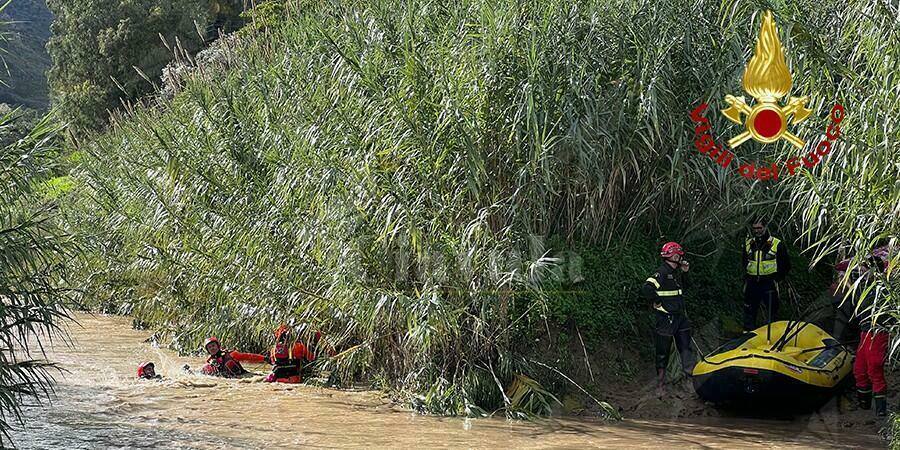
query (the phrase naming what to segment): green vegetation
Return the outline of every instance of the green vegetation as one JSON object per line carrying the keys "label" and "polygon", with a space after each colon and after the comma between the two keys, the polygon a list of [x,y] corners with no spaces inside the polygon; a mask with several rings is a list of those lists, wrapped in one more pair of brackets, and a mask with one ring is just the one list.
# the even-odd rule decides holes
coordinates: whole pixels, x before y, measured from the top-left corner
{"label": "green vegetation", "polygon": [[[54,221],[56,206],[51,202],[42,200],[37,191],[42,188],[42,180],[47,180],[55,158],[54,139],[56,128],[46,121],[41,121],[28,133],[18,135],[10,144],[0,147],[0,184],[4,187],[0,193],[0,406],[0,448],[9,441],[9,431],[19,416],[21,402],[25,397],[40,401],[48,395],[51,388],[53,365],[35,358],[44,341],[61,335],[59,326],[68,318],[66,310],[68,292],[59,285],[64,272],[64,262],[74,256],[69,238],[59,228]],[[14,112],[0,118],[0,135],[6,142],[8,133],[20,133],[14,124]]]}
{"label": "green vegetation", "polygon": [[886,431],[890,438],[889,443],[889,448],[892,450],[896,450],[900,449],[900,416],[896,413],[892,413],[889,417],[887,426],[886,427]]}
{"label": "green vegetation", "polygon": [[4,125],[4,132],[0,138],[0,146],[8,146],[14,144],[23,136],[27,135],[42,119],[40,112],[23,107],[13,108],[6,104],[0,104],[0,117],[6,118],[6,122]]}
{"label": "green vegetation", "polygon": [[[190,352],[209,333],[242,348],[262,347],[275,323],[292,320],[324,332],[341,353],[327,362],[336,380],[373,379],[426,412],[467,414],[500,409],[510,415],[547,411],[560,384],[555,362],[566,350],[549,358],[533,349],[535,338],[573,323],[591,342],[645,338],[645,307],[636,289],[657,264],[658,244],[677,238],[688,248],[697,284],[689,311],[703,324],[738,315],[738,253],[745,217],[751,212],[774,212],[784,238],[805,237],[817,256],[832,256],[837,249],[820,247],[824,228],[809,228],[804,213],[825,218],[848,211],[827,209],[812,189],[842,180],[851,149],[886,142],[885,156],[872,171],[895,183],[896,131],[885,112],[853,105],[863,99],[891,99],[890,75],[873,81],[853,71],[878,66],[886,49],[867,35],[894,38],[890,12],[875,8],[857,15],[869,2],[808,2],[775,10],[782,32],[790,38],[795,88],[814,97],[814,116],[795,132],[811,136],[824,130],[831,103],[840,100],[855,115],[844,123],[843,146],[807,178],[795,177],[776,184],[755,184],[715,166],[695,150],[689,112],[701,101],[718,102],[727,93],[741,95],[739,78],[756,33],[758,3],[602,1],[529,2],[468,0],[448,2],[281,1],[249,15],[265,21],[225,46],[226,61],[212,69],[200,66],[174,99],[113,118],[109,130],[77,148],[74,171],[60,194],[69,228],[81,236],[86,252],[78,261],[86,301],[99,309],[133,314],[136,322],[165,332],[179,349]],[[797,311],[825,289],[828,267],[804,273],[810,262],[794,251],[797,269],[789,290]],[[781,158],[791,148],[777,145],[774,154],[751,142],[741,147],[741,160]],[[896,222],[876,222],[868,235],[897,236]],[[709,114],[714,130],[731,129],[718,114]],[[881,189],[890,199],[900,188],[884,181]]]}
{"label": "green vegetation", "polygon": [[[43,345],[48,340],[65,336],[59,327],[67,318],[68,292],[62,285],[66,261],[74,257],[70,238],[60,230],[55,220],[57,205],[38,193],[52,176],[58,156],[56,145],[58,128],[46,119],[38,119],[34,111],[12,110],[4,103],[0,108],[0,219],[0,449],[12,444],[10,431],[21,418],[21,405],[25,398],[40,402],[48,397],[52,388],[54,365],[34,357],[43,352]],[[17,34],[11,46],[16,49],[23,43]],[[0,15],[4,14],[10,3],[0,4]],[[10,26],[7,22],[0,20],[0,26]],[[0,42],[7,36],[0,34]]]}
{"label": "green vegetation", "polygon": [[123,102],[135,102],[158,89],[163,68],[179,54],[192,55],[207,41],[218,37],[220,32],[228,32],[240,25],[241,0],[196,1],[138,0],[49,0],[49,5],[54,17],[52,33],[48,46],[52,62],[49,78],[52,99],[64,121],[78,131],[95,130],[106,124],[108,111],[118,109]]}
{"label": "green vegetation", "polygon": [[[809,246],[814,261],[825,260],[830,257],[852,257],[855,265],[865,259],[875,247],[887,245],[893,248],[891,271],[876,278],[871,286],[877,296],[880,313],[900,317],[900,235],[900,129],[897,125],[900,114],[900,96],[896,95],[900,71],[900,30],[889,25],[889,15],[898,13],[895,6],[892,13],[886,6],[871,4],[851,10],[858,19],[850,20],[841,15],[812,18],[840,37],[812,50],[826,54],[839,55],[819,77],[807,79],[805,87],[825,99],[834,98],[845,106],[847,119],[840,124],[842,147],[808,176],[799,180],[789,193],[795,221],[800,229],[803,242]],[[797,72],[809,72],[812,66],[804,64],[793,70]],[[899,328],[893,334],[900,334]]]}
{"label": "green vegetation", "polygon": [[52,18],[44,0],[15,0],[8,4],[0,17],[1,21],[8,22],[3,28],[4,40],[0,54],[0,102],[12,105],[22,105],[32,109],[45,110],[49,103],[46,73],[51,63],[45,47],[50,35],[50,23]]}

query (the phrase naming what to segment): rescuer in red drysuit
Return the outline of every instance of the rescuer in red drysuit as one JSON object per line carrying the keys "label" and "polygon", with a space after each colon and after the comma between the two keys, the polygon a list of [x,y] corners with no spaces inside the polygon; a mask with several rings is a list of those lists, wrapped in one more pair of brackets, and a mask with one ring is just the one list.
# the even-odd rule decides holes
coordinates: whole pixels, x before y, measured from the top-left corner
{"label": "rescuer in red drysuit", "polygon": [[[302,379],[302,372],[304,365],[316,359],[316,355],[303,344],[291,339],[291,330],[286,325],[282,324],[274,331],[275,343],[268,357],[269,362],[273,365],[272,372],[266,379],[267,382],[292,383],[300,383]],[[317,343],[321,336],[317,331],[314,339]]]}
{"label": "rescuer in red drysuit", "polygon": [[884,369],[888,348],[889,335],[887,331],[892,321],[891,317],[885,313],[877,314],[875,306],[877,290],[872,289],[865,293],[865,288],[872,278],[887,270],[890,259],[877,253],[878,248],[869,258],[865,265],[857,270],[860,281],[853,294],[853,299],[856,304],[855,315],[859,320],[861,332],[854,363],[853,372],[856,383],[860,409],[870,409],[874,397],[876,417],[883,417],[887,416],[887,407],[886,396],[887,386],[884,373]]}
{"label": "rescuer in red drysuit", "polygon": [[218,339],[214,337],[209,337],[204,343],[204,348],[210,356],[207,360],[207,364],[201,369],[201,373],[205,375],[225,377],[237,377],[249,373],[241,366],[240,362],[245,362],[258,363],[269,362],[269,358],[262,355],[250,353],[244,353],[228,350],[222,350]]}
{"label": "rescuer in red drysuit", "polygon": [[[848,280],[844,281],[845,275],[851,268],[852,257],[839,261],[834,267],[836,276],[829,290],[835,310],[835,319],[831,335],[840,342],[853,342],[859,334],[859,317],[854,313],[859,299],[851,301],[851,296],[854,282],[867,270],[867,266],[862,268],[857,267],[852,270]],[[888,246],[882,246],[873,250],[870,256],[870,263],[880,263],[882,272],[886,272],[891,260],[891,255],[897,253]]]}

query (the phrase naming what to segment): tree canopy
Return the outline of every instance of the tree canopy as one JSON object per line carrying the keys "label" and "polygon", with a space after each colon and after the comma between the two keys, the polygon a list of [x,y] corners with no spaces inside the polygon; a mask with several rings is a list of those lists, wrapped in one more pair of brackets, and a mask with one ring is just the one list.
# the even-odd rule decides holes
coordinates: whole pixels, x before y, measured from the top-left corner
{"label": "tree canopy", "polygon": [[216,37],[220,31],[229,31],[239,26],[239,15],[243,8],[242,0],[215,0],[208,2],[173,2],[164,0],[51,0],[47,3],[54,16],[48,48],[52,61],[49,77],[52,102],[58,106],[63,119],[77,130],[97,129],[105,124],[108,118],[108,111],[117,108],[124,101],[132,101],[153,92],[165,66],[174,59],[177,50],[191,54],[200,49],[205,42]]}

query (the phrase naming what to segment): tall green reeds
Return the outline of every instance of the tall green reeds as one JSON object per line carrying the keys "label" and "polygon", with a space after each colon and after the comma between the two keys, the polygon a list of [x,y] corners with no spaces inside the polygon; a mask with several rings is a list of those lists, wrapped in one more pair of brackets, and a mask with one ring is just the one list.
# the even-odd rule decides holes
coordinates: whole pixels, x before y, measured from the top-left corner
{"label": "tall green reeds", "polygon": [[[54,366],[41,357],[45,345],[48,341],[65,337],[60,328],[68,316],[66,310],[66,292],[61,284],[65,261],[73,256],[68,238],[55,223],[55,206],[49,196],[47,185],[56,150],[52,142],[57,128],[45,120],[37,124],[28,134],[8,139],[12,143],[0,148],[0,265],[0,447],[13,443],[9,431],[20,417],[20,406],[25,399],[37,400],[46,399],[52,388]],[[9,132],[20,133],[14,125],[17,112],[13,111],[0,118],[0,136],[7,140]]]}
{"label": "tall green reeds", "polygon": [[[821,261],[832,263],[843,258],[851,258],[854,265],[864,263],[875,248],[889,246],[892,270],[871,279],[871,284],[856,287],[860,291],[877,295],[877,308],[880,313],[900,317],[900,201],[900,80],[900,36],[897,5],[880,2],[849,2],[839,15],[828,9],[810,8],[806,16],[792,25],[791,32],[805,57],[799,59],[792,72],[799,75],[799,85],[825,107],[839,103],[843,106],[845,119],[839,123],[840,135],[831,152],[813,169],[807,171],[791,185],[790,198],[794,219],[802,231],[800,236],[814,263]],[[811,133],[812,140],[802,152],[808,153],[823,141],[830,119],[824,113]],[[853,283],[849,273],[841,282],[848,285]]]}
{"label": "tall green reeds", "polygon": [[[699,103],[734,93],[753,38],[752,13],[709,1],[480,1],[285,1],[281,21],[253,27],[224,51],[228,60],[199,68],[173,100],[134,109],[75,153],[78,190],[69,197],[66,217],[90,249],[81,261],[88,296],[105,308],[134,314],[137,321],[168,333],[181,348],[192,351],[207,334],[216,334],[231,346],[258,346],[267,341],[273,326],[282,320],[323,332],[340,353],[328,363],[339,377],[381,380],[427,411],[472,414],[501,407],[509,413],[547,409],[552,398],[539,389],[543,368],[532,363],[534,333],[546,328],[548,287],[559,287],[560,250],[573,241],[620,247],[632,232],[704,242],[730,236],[746,209],[782,206],[787,191],[780,185],[763,188],[715,166],[695,150],[689,112]],[[726,122],[710,115],[720,129]],[[647,274],[634,273],[637,285]]]}
{"label": "tall green reeds", "polygon": [[[58,151],[55,138],[59,127],[47,119],[37,120],[19,110],[4,105],[0,114],[0,224],[0,448],[15,446],[9,431],[22,423],[21,406],[24,401],[40,401],[48,399],[52,389],[54,365],[42,358],[44,345],[55,338],[63,339],[65,335],[60,328],[68,317],[66,309],[67,292],[62,283],[65,262],[73,256],[69,239],[60,229],[55,221],[54,185],[49,184]],[[9,36],[3,30],[9,22],[0,19],[0,47]],[[0,2],[0,13],[12,2]]]}

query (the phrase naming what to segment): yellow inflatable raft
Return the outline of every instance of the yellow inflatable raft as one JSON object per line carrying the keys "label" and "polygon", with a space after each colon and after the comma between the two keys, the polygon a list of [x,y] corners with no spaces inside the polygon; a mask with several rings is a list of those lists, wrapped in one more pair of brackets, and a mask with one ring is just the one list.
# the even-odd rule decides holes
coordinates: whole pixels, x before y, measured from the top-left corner
{"label": "yellow inflatable raft", "polygon": [[779,321],[746,333],[728,342],[703,358],[693,369],[693,384],[701,398],[721,406],[749,409],[771,408],[776,404],[779,410],[799,411],[816,409],[830,399],[842,385],[851,371],[853,358],[846,348],[816,325],[806,322]]}

